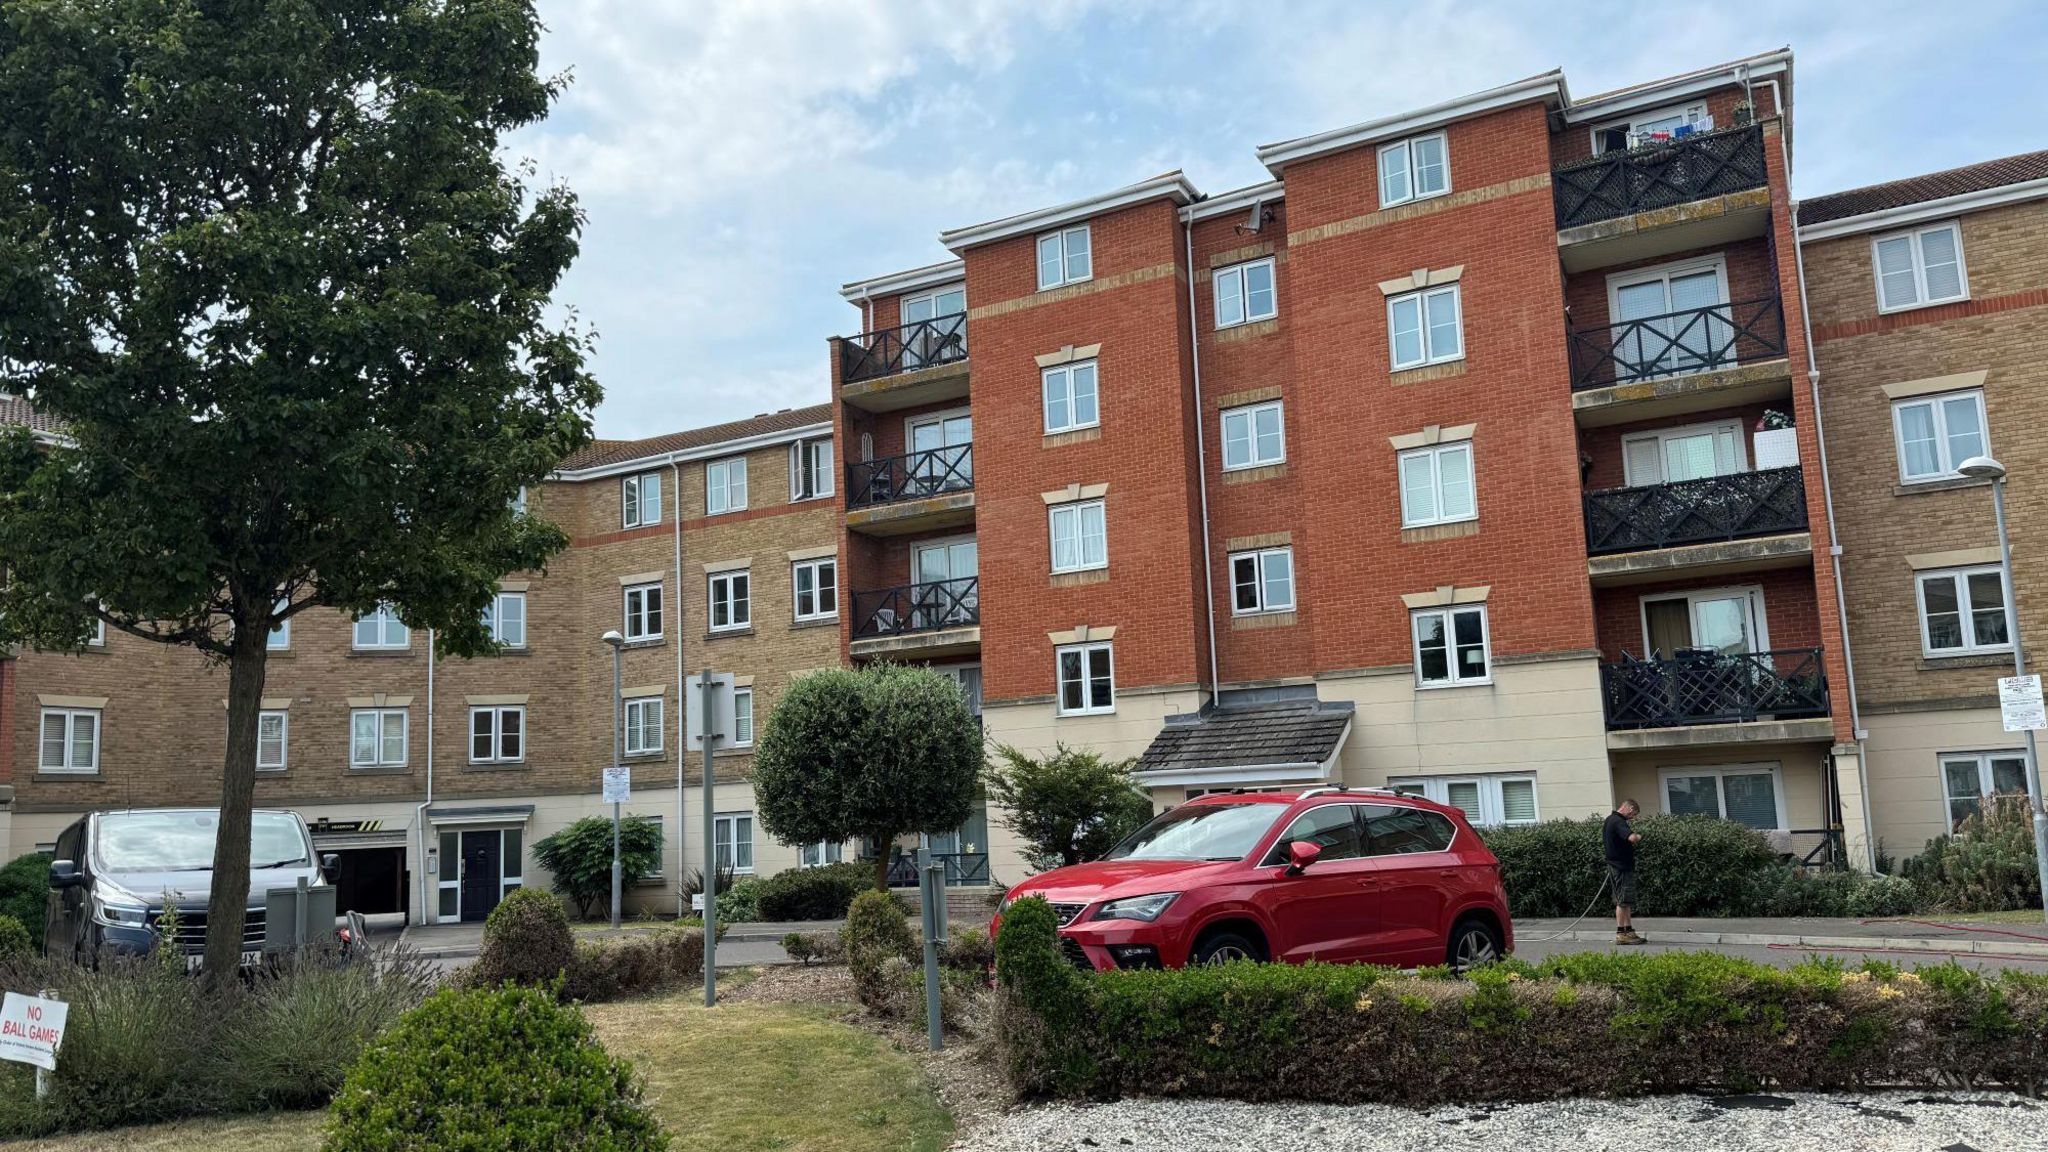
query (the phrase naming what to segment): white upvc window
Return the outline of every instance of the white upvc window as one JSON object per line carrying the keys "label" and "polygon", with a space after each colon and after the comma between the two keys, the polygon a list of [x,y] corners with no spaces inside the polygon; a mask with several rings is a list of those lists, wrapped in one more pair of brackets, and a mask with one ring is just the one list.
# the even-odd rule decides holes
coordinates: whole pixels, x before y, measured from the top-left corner
{"label": "white upvc window", "polygon": [[659,471],[622,478],[622,522],[625,529],[659,524],[662,519],[662,475]]}
{"label": "white upvc window", "polygon": [[495,594],[491,602],[486,605],[482,615],[482,624],[494,641],[509,649],[522,649],[526,647],[526,594],[522,592],[501,592]]}
{"label": "white upvc window", "polygon": [[706,515],[714,515],[747,509],[748,503],[747,459],[744,455],[707,462],[705,469]]}
{"label": "white upvc window", "polygon": [[[274,625],[267,638],[267,648],[272,651],[288,650],[291,645],[291,618],[286,618]],[[274,607],[274,612],[281,612],[290,607],[289,600],[279,600]]]}
{"label": "white upvc window", "polygon": [[287,767],[289,715],[285,710],[266,710],[259,713],[257,754],[256,766],[259,771],[283,771]]}
{"label": "white upvc window", "polygon": [[629,698],[623,703],[624,755],[647,755],[660,753],[664,747],[664,698],[657,696]]}
{"label": "white upvc window", "polygon": [[1041,374],[1045,433],[1051,434],[1099,426],[1098,362],[1091,359],[1043,369]]}
{"label": "white upvc window", "polygon": [[1957,828],[1965,818],[1981,812],[1984,798],[1996,795],[2027,796],[2026,753],[2022,748],[1985,752],[1943,753],[1939,755],[1944,801],[1951,831]]}
{"label": "white upvc window", "polygon": [[1655,140],[1661,134],[1676,134],[1687,126],[1698,133],[1714,130],[1714,121],[1704,101],[1640,112],[1626,118],[1591,128],[1593,155],[1624,151]]}
{"label": "white upvc window", "polygon": [[381,604],[374,610],[357,618],[354,623],[353,646],[359,650],[402,650],[409,647],[409,630],[399,618],[394,608],[387,604]]}
{"label": "white upvc window", "polygon": [[1090,226],[1083,224],[1039,236],[1037,243],[1038,289],[1043,290],[1090,279],[1092,275],[1092,252]]}
{"label": "white upvc window", "polygon": [[1446,135],[1440,132],[1412,138],[1383,146],[1378,151],[1379,193],[1380,207],[1385,208],[1447,193],[1450,189]]}
{"label": "white upvc window", "polygon": [[721,813],[714,816],[715,866],[721,870],[729,869],[736,874],[750,874],[754,871],[753,848],[753,835],[754,819],[752,813]]}
{"label": "white upvc window", "polygon": [[1401,370],[1463,359],[1461,294],[1458,283],[1392,296],[1387,301],[1392,369]]}
{"label": "white upvc window", "polygon": [[1937,657],[2011,651],[2011,623],[2008,611],[2008,597],[2001,568],[1995,565],[1922,572],[1915,577],[1924,656]]}
{"label": "white upvc window", "polygon": [[1055,573],[1107,568],[1105,503],[1102,499],[1053,505],[1049,510],[1052,568]]}
{"label": "white upvc window", "polygon": [[526,485],[519,486],[509,504],[509,508],[515,517],[527,515],[529,508],[529,491]]}
{"label": "white upvc window", "polygon": [[834,493],[833,458],[833,444],[828,437],[791,444],[791,502],[828,497]]}
{"label": "white upvc window", "polygon": [[751,625],[750,570],[741,569],[713,574],[709,577],[709,631],[716,632],[745,629]]}
{"label": "white upvc window", "polygon": [[734,727],[732,745],[736,747],[752,746],[754,739],[754,691],[750,685],[733,689]]}
{"label": "white upvc window", "polygon": [[1221,414],[1223,469],[1229,471],[1274,465],[1285,461],[1283,406],[1280,400],[1226,409]]}
{"label": "white upvc window", "polygon": [[663,587],[660,583],[627,586],[623,590],[624,622],[624,636],[629,641],[655,640],[663,637]]}
{"label": "white upvc window", "polygon": [[1880,314],[1968,298],[1967,276],[1958,222],[1950,222],[1877,237],[1872,240],[1872,254]]}
{"label": "white upvc window", "polygon": [[1058,712],[1063,715],[1101,714],[1114,712],[1114,685],[1112,644],[1105,642],[1063,646],[1056,649],[1056,667],[1058,691]]}
{"label": "white upvc window", "polygon": [[1622,437],[1624,483],[1631,488],[1735,474],[1749,469],[1745,438],[1740,420],[1725,420],[1651,430]]}
{"label": "white upvc window", "polygon": [[470,708],[470,747],[469,762],[474,763],[523,763],[526,709],[522,706],[493,706]]}
{"label": "white upvc window", "polygon": [[1893,402],[1892,411],[1901,483],[1915,483],[1954,478],[1961,463],[1975,456],[1989,455],[1987,424],[1983,392],[1974,390],[1910,398]]}
{"label": "white upvc window", "polygon": [[829,620],[837,617],[836,599],[836,557],[794,562],[791,569],[794,617],[797,622]]}
{"label": "white upvc window", "polygon": [[1234,615],[1245,615],[1294,611],[1295,605],[1293,556],[1291,546],[1232,554],[1229,559],[1232,583],[1232,610]]}
{"label": "white upvc window", "polygon": [[1398,461],[1403,528],[1467,521],[1476,518],[1476,496],[1472,446],[1468,440],[1399,452]]}
{"label": "white upvc window", "polygon": [[1412,613],[1411,624],[1418,686],[1427,688],[1489,683],[1491,662],[1485,605],[1460,606],[1417,610]]}
{"label": "white upvc window", "polygon": [[102,647],[106,644],[107,627],[106,622],[103,618],[95,618],[94,623],[94,631],[92,636],[88,641],[88,646]]}
{"label": "white upvc window", "polygon": [[1274,258],[1266,257],[1215,270],[1212,278],[1215,324],[1218,329],[1274,318],[1277,314],[1277,302]]}
{"label": "white upvc window", "polygon": [[799,868],[813,868],[843,862],[844,844],[821,841],[802,845],[800,849]]}
{"label": "white upvc window", "polygon": [[1460,809],[1475,826],[1532,825],[1539,821],[1535,775],[1526,773],[1490,775],[1394,778],[1389,780],[1389,787],[1397,793],[1417,796]]}
{"label": "white upvc window", "polygon": [[1663,769],[1660,773],[1660,790],[1664,813],[1672,815],[1701,815],[1728,820],[1759,830],[1783,830],[1788,829],[1778,763],[1756,763],[1719,766],[1688,766]]}
{"label": "white upvc window", "polygon": [[99,770],[101,710],[95,709],[44,708],[41,713],[39,772],[93,774]]}
{"label": "white upvc window", "polygon": [[409,710],[404,708],[364,708],[351,711],[351,734],[350,765],[355,768],[398,767],[408,762]]}

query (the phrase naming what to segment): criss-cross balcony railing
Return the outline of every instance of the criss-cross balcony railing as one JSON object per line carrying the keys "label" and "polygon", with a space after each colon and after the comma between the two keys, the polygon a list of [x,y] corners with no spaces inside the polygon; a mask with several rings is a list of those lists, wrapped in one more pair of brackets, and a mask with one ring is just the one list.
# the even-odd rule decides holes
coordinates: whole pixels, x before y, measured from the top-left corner
{"label": "criss-cross balcony railing", "polygon": [[1582,390],[1725,368],[1741,363],[1780,359],[1786,355],[1783,319],[1778,296],[1691,309],[1569,330],[1572,389]]}
{"label": "criss-cross balcony railing", "polygon": [[[946,887],[987,885],[990,881],[989,857],[987,853],[953,853],[933,852],[930,859],[944,867]],[[919,879],[917,862],[914,854],[900,853],[891,859],[888,871],[888,882],[891,888],[918,887]]]}
{"label": "criss-cross balcony railing", "polygon": [[1606,725],[1611,729],[1637,729],[1821,717],[1829,714],[1829,697],[1820,647],[1728,654],[1712,650],[1681,652],[1668,658],[1632,659],[1601,666]]}
{"label": "criss-cross balcony railing", "polygon": [[844,338],[840,341],[841,383],[854,383],[961,361],[967,358],[966,313],[953,314]]}
{"label": "criss-cross balcony railing", "polygon": [[869,591],[856,591],[853,636],[858,639],[899,635],[979,624],[978,577],[965,577]]}
{"label": "criss-cross balcony railing", "polygon": [[970,490],[973,485],[971,444],[961,444],[850,464],[848,468],[848,507],[859,508]]}
{"label": "criss-cross balcony railing", "polygon": [[1764,186],[1768,179],[1761,125],[1752,124],[1713,132],[1705,132],[1625,150],[1616,150],[1552,173],[1557,225],[1564,229]]}
{"label": "criss-cross balcony railing", "polygon": [[1588,555],[1621,553],[1802,531],[1808,524],[1802,467],[1793,466],[1643,486],[1590,492],[1583,496]]}

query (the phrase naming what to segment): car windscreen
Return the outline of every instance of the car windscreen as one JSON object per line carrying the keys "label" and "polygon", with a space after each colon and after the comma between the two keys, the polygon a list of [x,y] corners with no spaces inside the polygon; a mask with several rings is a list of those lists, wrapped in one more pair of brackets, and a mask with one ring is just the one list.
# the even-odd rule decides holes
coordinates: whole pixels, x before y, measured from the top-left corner
{"label": "car windscreen", "polygon": [[1249,854],[1282,813],[1287,810],[1287,805],[1270,803],[1183,805],[1158,816],[1109,851],[1106,859],[1238,860]]}
{"label": "car windscreen", "polygon": [[[206,871],[212,868],[219,821],[218,813],[207,811],[125,812],[104,814],[99,820],[95,854],[100,871]],[[251,814],[251,868],[309,866],[310,850],[298,821],[288,813],[256,812]]]}

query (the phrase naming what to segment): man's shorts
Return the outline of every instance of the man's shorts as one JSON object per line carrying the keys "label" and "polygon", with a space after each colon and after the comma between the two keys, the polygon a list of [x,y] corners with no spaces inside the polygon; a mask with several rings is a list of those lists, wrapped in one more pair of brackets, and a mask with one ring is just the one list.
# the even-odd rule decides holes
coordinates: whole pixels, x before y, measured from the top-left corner
{"label": "man's shorts", "polygon": [[1636,879],[1634,869],[1622,869],[1610,864],[1608,868],[1608,877],[1613,896],[1613,902],[1618,906],[1631,906],[1635,903]]}

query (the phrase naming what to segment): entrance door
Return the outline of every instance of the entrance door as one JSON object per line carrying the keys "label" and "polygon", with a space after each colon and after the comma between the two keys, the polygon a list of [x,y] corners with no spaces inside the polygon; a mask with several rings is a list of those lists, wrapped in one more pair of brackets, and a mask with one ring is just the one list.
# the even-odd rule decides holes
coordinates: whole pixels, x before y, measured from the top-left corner
{"label": "entrance door", "polygon": [[913,454],[907,470],[908,495],[930,495],[971,486],[972,472],[971,449],[972,428],[970,415],[956,415],[913,421],[908,428],[909,451]]}
{"label": "entrance door", "polygon": [[1734,363],[1723,268],[1718,264],[1655,270],[1610,282],[1610,301],[1618,376],[1635,379],[1678,374]]}
{"label": "entrance door", "polygon": [[1728,657],[1766,649],[1761,590],[1753,588],[1715,589],[1644,600],[1645,647],[1668,658],[1683,650],[1708,650]]}
{"label": "entrance door", "polygon": [[904,299],[900,316],[904,325],[904,358],[906,368],[914,368],[941,357],[946,345],[955,340],[964,346],[964,326],[957,322],[928,325],[912,328],[907,326],[924,321],[940,320],[966,311],[964,286],[956,286],[921,296]]}
{"label": "entrance door", "polygon": [[483,921],[495,907],[501,897],[503,885],[501,832],[495,829],[486,831],[464,831],[461,837],[462,868],[460,918],[464,922]]}
{"label": "entrance door", "polygon": [[913,554],[913,582],[921,586],[915,595],[914,611],[916,627],[932,628],[971,623],[973,619],[976,595],[964,586],[950,582],[965,580],[978,575],[978,546],[974,539],[919,546]]}

